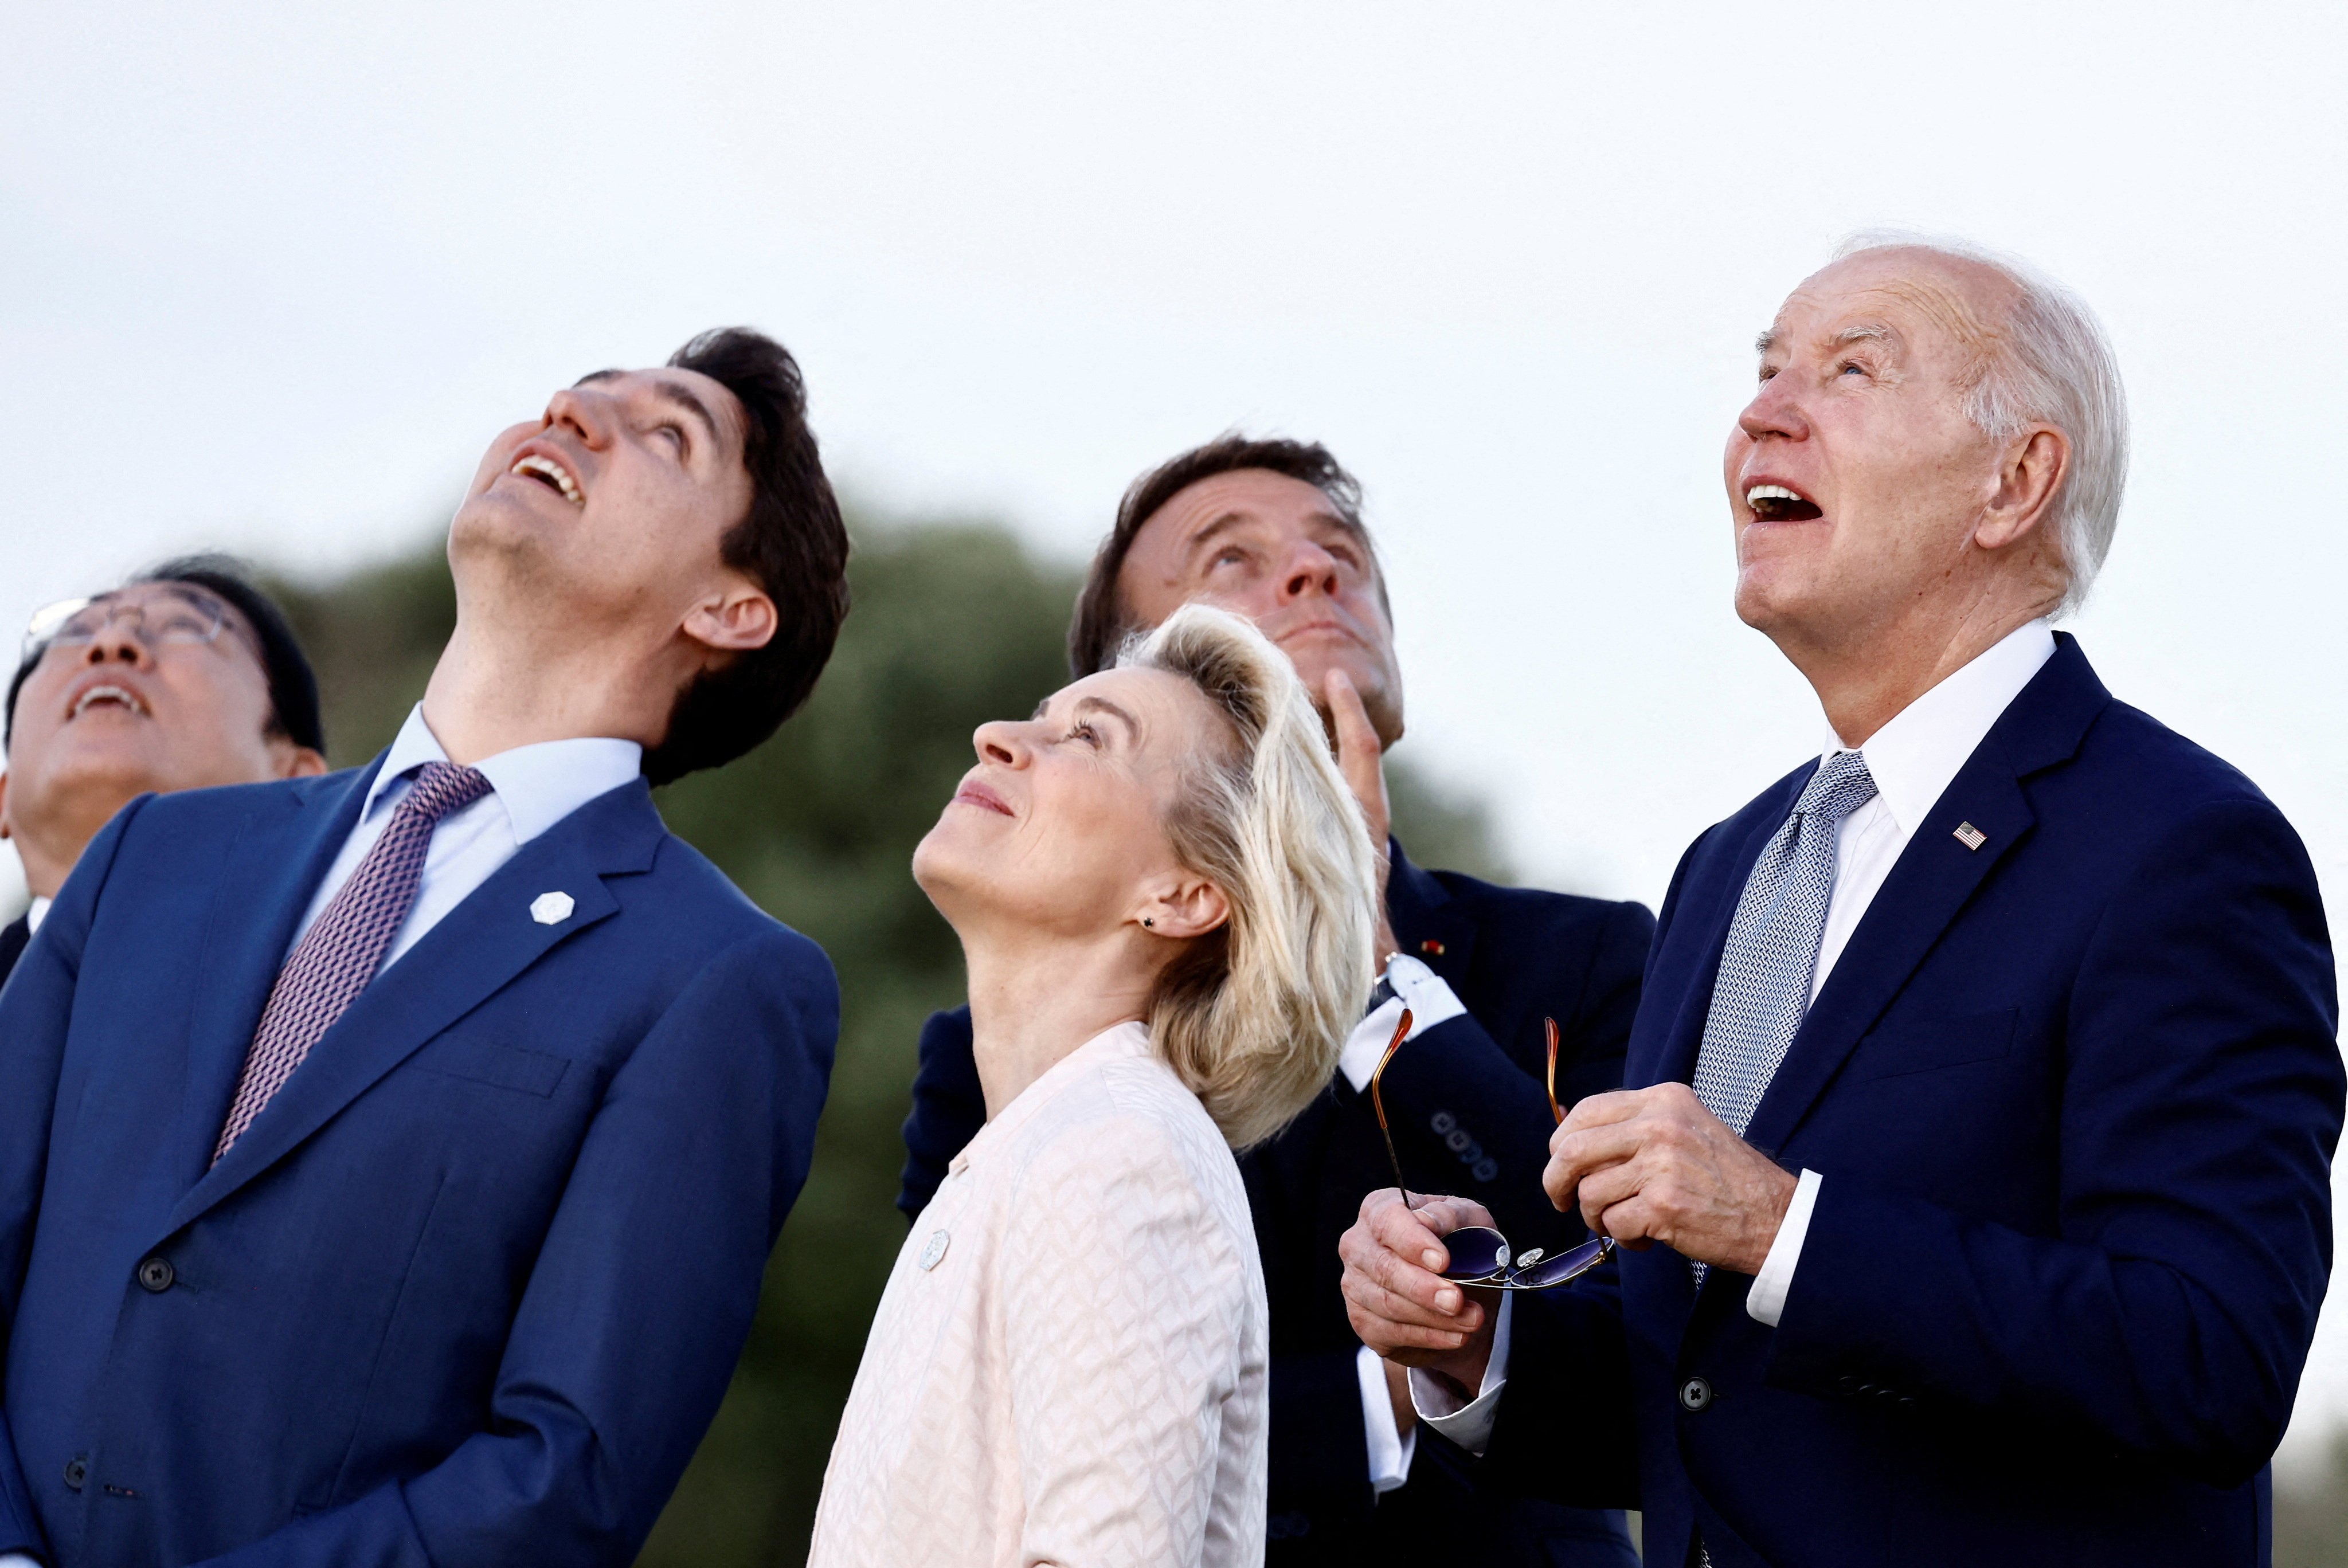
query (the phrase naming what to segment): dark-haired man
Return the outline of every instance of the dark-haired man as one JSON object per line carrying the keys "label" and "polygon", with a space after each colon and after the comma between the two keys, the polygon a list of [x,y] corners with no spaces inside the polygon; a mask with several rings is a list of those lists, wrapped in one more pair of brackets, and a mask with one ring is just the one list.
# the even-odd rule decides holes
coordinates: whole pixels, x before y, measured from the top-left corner
{"label": "dark-haired man", "polygon": [[226,557],[189,557],[154,567],[118,590],[47,606],[34,616],[5,704],[6,772],[0,774],[0,834],[17,849],[33,902],[26,914],[0,929],[0,981],[5,981],[88,841],[123,805],[142,794],[312,775],[326,771],[317,689],[310,666],[278,608]]}
{"label": "dark-haired man", "polygon": [[[1414,1030],[1379,1083],[1406,1173],[1416,1183],[1466,1184],[1494,1207],[1519,1246],[1580,1238],[1538,1199],[1551,1120],[1543,1084],[1546,1019],[1560,1026],[1557,1095],[1562,1104],[1617,1085],[1653,921],[1643,907],[1501,886],[1414,866],[1387,837],[1382,755],[1403,733],[1403,697],[1383,576],[1361,518],[1357,484],[1319,445],[1229,436],[1180,455],[1135,483],[1097,557],[1070,630],[1070,664],[1079,677],[1113,662],[1123,638],[1198,599],[1245,612],[1292,659],[1330,720],[1343,765],[1378,837],[1390,843],[1382,999],[1349,1042],[1339,1080],[1285,1134],[1242,1158],[1271,1299],[1273,1360],[1269,1560],[1277,1564],[1421,1563],[1471,1553],[1478,1563],[1635,1564],[1620,1514],[1511,1500],[1477,1486],[1469,1466],[1418,1445],[1402,1381],[1358,1343],[1346,1320],[1333,1249],[1367,1193],[1394,1182],[1366,1085],[1407,1004]],[[983,1117],[966,1009],[933,1016],[923,1034],[901,1208],[917,1214]]]}
{"label": "dark-haired man", "polygon": [[769,339],[738,330],[699,338],[662,369],[594,374],[493,442],[449,529],[458,624],[414,716],[376,764],[339,775],[135,801],[90,844],[0,1002],[0,1329],[6,1333],[5,1428],[0,1428],[0,1547],[67,1567],[630,1563],[720,1399],[753,1313],[766,1255],[806,1173],[837,1030],[837,987],[821,951],[763,915],[660,823],[646,786],[730,758],[767,736],[813,687],[845,612],[845,533],[808,427],[797,365]]}

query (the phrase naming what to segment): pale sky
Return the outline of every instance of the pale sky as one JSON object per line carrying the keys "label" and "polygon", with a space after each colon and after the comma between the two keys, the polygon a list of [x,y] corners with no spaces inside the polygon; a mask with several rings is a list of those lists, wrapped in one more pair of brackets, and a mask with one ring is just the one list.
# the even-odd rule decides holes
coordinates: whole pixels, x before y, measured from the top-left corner
{"label": "pale sky", "polygon": [[[2348,747],[2333,720],[2346,634],[2334,601],[2348,548],[2329,516],[2348,317],[2339,280],[2348,109],[2335,76],[2348,28],[2337,8],[1990,5],[1960,7],[1237,5],[413,5],[365,11],[276,3],[64,7],[0,0],[1,621],[173,549],[215,544],[320,573],[405,547],[439,526],[489,437],[589,368],[656,361],[700,327],[750,322],[799,354],[834,473],[883,507],[998,516],[1069,559],[1089,548],[1128,478],[1229,425],[1325,439],[1363,478],[1394,582],[1416,762],[1490,798],[1529,878],[1654,903],[1686,841],[1818,748],[1824,723],[1791,668],[1735,618],[1720,446],[1753,382],[1752,335],[1843,232],[1886,223],[1961,234],[2028,258],[2084,293],[2116,340],[2135,409],[2136,461],[2112,563],[2076,632],[2113,690],[2243,767],[2299,825],[2334,900],[2348,893]],[[2320,1343],[2293,1443],[2348,1414],[2348,1320]]]}

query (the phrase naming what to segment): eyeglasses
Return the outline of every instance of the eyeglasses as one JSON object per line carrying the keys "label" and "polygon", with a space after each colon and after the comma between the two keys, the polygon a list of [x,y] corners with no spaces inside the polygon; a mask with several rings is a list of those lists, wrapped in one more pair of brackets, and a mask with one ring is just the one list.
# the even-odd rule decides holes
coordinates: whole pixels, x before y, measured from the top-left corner
{"label": "eyeglasses", "polygon": [[[1442,1238],[1451,1260],[1440,1277],[1463,1285],[1505,1290],[1538,1290],[1566,1285],[1612,1258],[1617,1243],[1604,1235],[1553,1256],[1539,1246],[1513,1255],[1505,1236],[1494,1227],[1475,1225],[1455,1229]],[[1382,1075],[1407,1037],[1414,1018],[1406,1007],[1388,1047],[1369,1079],[1371,1099],[1398,1188],[1407,1207],[1417,1208],[1406,1184],[1383,1104],[1381,1087]],[[1548,1051],[1546,1087],[1554,1121],[1561,1124],[1564,1113],[1556,1098],[1554,1083],[1560,1035],[1553,1018],[1545,1022]]]}
{"label": "eyeglasses", "polygon": [[229,623],[223,607],[208,600],[167,591],[145,601],[126,601],[114,595],[64,600],[40,608],[28,621],[21,647],[21,658],[28,661],[56,646],[84,647],[95,641],[113,622],[123,621],[131,634],[149,647],[207,644],[216,641]]}

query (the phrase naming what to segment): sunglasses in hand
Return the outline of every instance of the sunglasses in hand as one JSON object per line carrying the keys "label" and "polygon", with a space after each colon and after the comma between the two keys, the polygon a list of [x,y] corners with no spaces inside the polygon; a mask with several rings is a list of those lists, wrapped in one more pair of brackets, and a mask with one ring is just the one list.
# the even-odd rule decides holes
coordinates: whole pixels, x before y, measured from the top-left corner
{"label": "sunglasses in hand", "polygon": [[[1467,1286],[1504,1290],[1540,1290],[1566,1285],[1612,1259],[1617,1244],[1604,1235],[1552,1256],[1538,1246],[1514,1255],[1502,1233],[1490,1226],[1470,1225],[1453,1230],[1442,1238],[1450,1258],[1440,1277]],[[1414,1016],[1405,1008],[1393,1038],[1369,1080],[1370,1095],[1399,1191],[1409,1208],[1420,1208],[1405,1183],[1379,1089],[1383,1073],[1408,1036]],[[1547,1091],[1554,1121],[1562,1123],[1563,1112],[1556,1099],[1554,1081],[1559,1047],[1559,1032],[1553,1019],[1545,1020],[1548,1049]]]}

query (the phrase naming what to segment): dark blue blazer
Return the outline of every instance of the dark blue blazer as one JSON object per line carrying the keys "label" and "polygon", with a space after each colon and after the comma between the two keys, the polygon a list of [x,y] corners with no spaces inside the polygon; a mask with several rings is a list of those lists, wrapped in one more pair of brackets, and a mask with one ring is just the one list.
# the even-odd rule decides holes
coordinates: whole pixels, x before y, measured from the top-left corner
{"label": "dark blue blazer", "polygon": [[[1510,1377],[1486,1467],[1563,1497],[1619,1438],[1581,1398],[1593,1358],[1626,1358],[1650,1562],[1680,1564],[1698,1527],[1718,1567],[2243,1565],[2268,1561],[2267,1460],[2284,1430],[2327,1281],[2332,1237],[2328,1172],[2343,1111],[2333,966],[2313,869],[2291,825],[2241,774],[2110,696],[2070,637],[2001,718],[1916,832],[1842,952],[1754,1117],[1748,1138],[1791,1170],[1816,1169],[1824,1182],[1777,1328],[1746,1314],[1749,1278],[1715,1268],[1697,1294],[1684,1259],[1661,1247],[1622,1257],[1620,1306],[1564,1292],[1520,1298]],[[1813,770],[1806,766],[1698,840],[1683,859],[1664,909],[1627,1063],[1632,1085],[1690,1079],[1727,927],[1750,868]],[[1965,822],[1987,836],[1977,850],[1952,835]]]}
{"label": "dark blue blazer", "polygon": [[[1336,1244],[1367,1193],[1395,1182],[1369,1102],[1340,1077],[1285,1132],[1241,1159],[1265,1271],[1272,1332],[1270,1560],[1273,1564],[1342,1563],[1354,1568],[1457,1561],[1463,1541],[1485,1567],[1518,1563],[1631,1568],[1636,1563],[1619,1515],[1501,1494],[1479,1495],[1471,1467],[1421,1442],[1408,1485],[1373,1504],[1355,1358],[1360,1347],[1344,1311]],[[1553,1124],[1543,1089],[1545,1016],[1557,1019],[1561,1036],[1558,1091],[1561,1102],[1616,1086],[1653,921],[1643,907],[1502,886],[1413,866],[1395,845],[1388,908],[1399,945],[1442,974],[1468,1011],[1408,1042],[1381,1081],[1400,1155],[1414,1187],[1469,1193],[1492,1207],[1519,1246],[1580,1239],[1581,1228],[1549,1207],[1538,1184]],[[901,1209],[916,1215],[983,1117],[966,1008],[932,1016],[922,1034]]]}
{"label": "dark blue blazer", "polygon": [[[837,987],[822,952],[757,911],[708,863],[664,830],[641,780],[596,798],[531,842],[373,981],[221,1163],[210,1161],[263,1006],[302,913],[356,817],[373,768],[321,778],[141,798],[92,842],[0,998],[0,1327],[7,1352],[0,1455],[0,1548],[34,1551],[63,1568],[156,1568],[190,1563],[361,1568],[630,1563],[717,1407],[748,1329],[772,1241],[806,1174],[837,1032]],[[556,889],[575,900],[568,919],[541,926],[527,907]]]}

